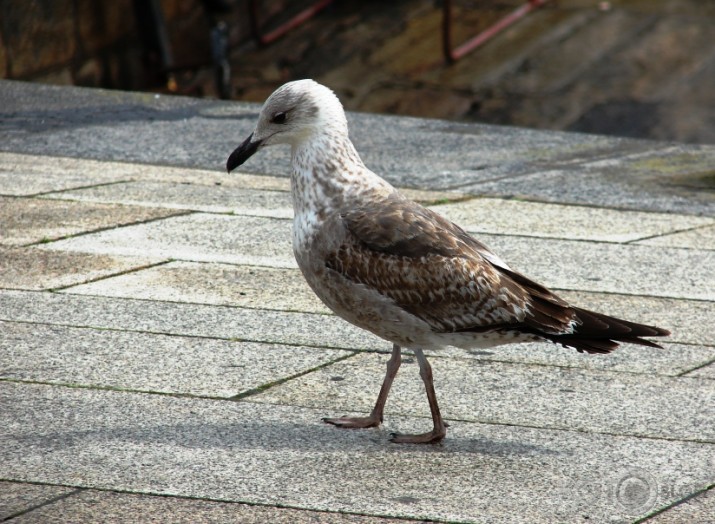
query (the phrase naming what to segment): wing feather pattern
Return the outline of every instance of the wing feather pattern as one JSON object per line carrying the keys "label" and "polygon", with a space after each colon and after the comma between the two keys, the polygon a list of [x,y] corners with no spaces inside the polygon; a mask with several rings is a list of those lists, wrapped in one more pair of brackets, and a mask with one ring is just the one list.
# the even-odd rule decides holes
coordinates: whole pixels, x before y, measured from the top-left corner
{"label": "wing feather pattern", "polygon": [[346,232],[346,241],[325,260],[327,267],[338,272],[351,281],[365,285],[390,298],[400,307],[428,323],[435,333],[462,332],[513,331],[536,336],[587,352],[606,353],[618,347],[618,341],[661,347],[639,336],[663,336],[669,333],[659,328],[632,323],[574,307],[543,286],[514,271],[487,247],[450,221],[395,192],[384,200],[355,208],[341,215]]}

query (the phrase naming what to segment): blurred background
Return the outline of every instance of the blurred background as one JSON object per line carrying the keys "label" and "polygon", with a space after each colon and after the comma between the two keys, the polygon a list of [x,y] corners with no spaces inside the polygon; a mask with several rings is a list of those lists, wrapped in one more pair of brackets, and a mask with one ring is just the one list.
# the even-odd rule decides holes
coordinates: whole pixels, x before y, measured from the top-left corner
{"label": "blurred background", "polygon": [[[277,86],[289,80],[310,77],[335,89],[348,110],[375,112],[700,143],[715,143],[715,0],[332,0],[0,0],[0,77],[26,81],[157,92],[262,102]],[[493,31],[516,12],[525,15],[461,58],[453,49],[486,31]]]}

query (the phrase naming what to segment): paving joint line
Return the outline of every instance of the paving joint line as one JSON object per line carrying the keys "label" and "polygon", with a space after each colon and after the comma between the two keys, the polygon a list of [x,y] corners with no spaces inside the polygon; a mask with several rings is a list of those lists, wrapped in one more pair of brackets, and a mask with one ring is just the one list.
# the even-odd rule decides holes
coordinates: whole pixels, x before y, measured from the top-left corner
{"label": "paving joint line", "polygon": [[[702,444],[715,446],[715,440],[707,440],[658,436],[626,433],[616,433],[608,431],[590,430],[575,428],[548,426],[537,426],[525,424],[518,424],[494,421],[471,420],[465,419],[445,418],[445,420],[460,422],[502,426],[526,428],[538,430],[560,431],[587,434],[601,435],[613,437],[632,438],[671,442],[676,442]],[[428,419],[432,417],[425,416],[421,418]]]}
{"label": "paving joint line", "polygon": [[24,195],[28,198],[38,198],[44,200],[51,200],[71,201],[82,202],[81,200],[62,198],[48,198],[49,195],[60,195],[67,192],[104,187],[108,186],[125,184],[133,181],[130,179],[124,179],[121,180],[97,183],[56,190],[40,192],[32,195]]}
{"label": "paving joint line", "polygon": [[300,347],[312,349],[324,349],[357,352],[369,352],[390,354],[388,351],[348,348],[335,346],[303,344],[287,342],[271,341],[256,339],[246,339],[235,337],[221,337],[204,335],[175,333],[124,328],[107,327],[87,325],[68,324],[56,322],[42,322],[23,320],[0,318],[0,322],[43,325],[82,329],[87,329],[125,333],[133,333],[163,336],[226,341],[240,343],[242,342],[251,343],[279,345],[291,347]]}
{"label": "paving joint line", "polygon": [[[676,343],[682,345],[698,347],[703,347],[708,348],[715,349],[715,342],[713,343],[700,343],[694,342],[680,341],[676,341],[674,340],[671,342]],[[661,341],[664,342],[666,341]]]}
{"label": "paving joint line", "polygon": [[[29,513],[43,507],[78,494],[83,492],[87,489],[85,488],[74,486],[63,486],[55,484],[51,484],[39,483],[39,485],[76,488],[73,491],[47,499],[47,500],[11,514],[1,519],[0,522],[6,522]],[[17,481],[5,479],[0,479],[0,481],[17,482]],[[21,482],[23,483],[37,485],[37,483],[25,482]]]}
{"label": "paving joint line", "polygon": [[[715,220],[712,223],[678,229],[664,233],[656,234],[633,240],[627,241],[624,243],[630,244],[647,240],[666,237],[681,233],[687,232],[696,231],[700,229],[705,229],[713,227],[715,224]],[[695,248],[683,247],[686,249],[691,249],[703,251],[710,251],[715,250],[715,248],[711,249],[705,248]],[[659,246],[662,247],[670,247],[668,246]],[[682,246],[677,248],[683,248]],[[677,247],[675,246],[669,246],[672,247]]]}
{"label": "paving joint line", "polygon": [[[18,247],[29,247],[44,246],[56,242],[85,236],[112,230],[126,227],[146,224],[179,216],[184,216],[193,214],[195,212],[183,210],[178,210],[170,209],[175,212],[159,217],[155,217],[122,224],[117,224],[86,231],[84,231],[51,239],[46,239],[17,246]],[[63,253],[68,250],[62,250]],[[102,255],[102,252],[97,255]]]}
{"label": "paving joint line", "polygon": [[[504,238],[521,238],[532,239],[551,240],[575,242],[591,244],[625,245],[632,245],[640,248],[645,247],[638,244],[628,244],[632,241],[617,241],[598,239],[561,237],[551,236],[529,235],[521,233],[507,233],[479,231],[466,227],[465,230],[474,235],[486,235]],[[670,246],[645,246],[649,248],[655,247],[666,248],[674,248]],[[674,249],[692,249],[697,250],[697,248],[682,248],[678,247]]]}
{"label": "paving joint line", "polygon": [[[288,404],[273,402],[258,402],[250,399],[265,390],[256,392],[256,388],[233,397],[223,397],[189,394],[191,393],[174,393],[129,389],[107,386],[98,386],[47,382],[5,378],[0,378],[0,383],[60,387],[68,389],[103,391],[157,396],[181,399],[237,402],[244,401],[255,405],[290,406],[317,411],[323,408],[311,405],[297,404]],[[644,439],[671,442],[678,442],[711,445],[715,445],[715,440],[706,440],[623,433],[617,433],[606,431],[547,426],[501,422],[493,420],[445,417],[446,421],[497,426],[597,435],[616,437]],[[278,385],[341,361],[355,356],[354,354],[341,357],[332,362],[326,363],[313,369],[309,370],[270,384],[269,388]],[[406,414],[399,412],[392,415],[404,419],[414,418],[421,419],[430,419],[430,416],[424,415]]]}
{"label": "paving joint line", "polygon": [[0,194],[1,197],[28,200],[33,199],[50,200],[75,201],[68,199],[57,199],[47,198],[47,195],[58,194],[69,191],[81,190],[112,185],[125,183],[132,180],[128,179],[124,180],[105,182],[101,182],[96,184],[84,185],[63,189],[58,189],[47,191],[41,191],[36,193],[16,195],[17,194]]}
{"label": "paving joint line", "polygon": [[18,379],[5,377],[0,377],[0,383],[25,385],[34,386],[47,386],[75,390],[85,390],[121,393],[139,394],[182,399],[210,400],[221,401],[231,400],[231,397],[226,397],[206,395],[198,395],[190,393],[164,392],[129,388],[125,388],[118,386],[113,386],[56,382],[37,380]]}
{"label": "paving joint line", "polygon": [[[129,297],[71,293],[62,293],[75,297],[86,296],[105,299],[120,300],[129,300],[155,302],[171,304],[180,304],[240,309],[246,309],[254,311],[268,311],[282,313],[317,315],[332,317],[336,315],[331,312],[320,312],[290,309],[283,309],[225,304],[215,304],[204,302],[189,302],[161,299],[153,299],[138,297]],[[709,299],[634,293],[627,293],[602,290],[580,289],[566,288],[554,286],[548,286],[552,291],[593,294],[598,295],[618,296],[626,298],[631,297],[640,297],[644,298],[712,303],[714,301]],[[263,266],[252,264],[242,264],[227,262],[188,261],[181,259],[169,259],[168,262],[188,262],[196,264],[215,264],[242,267],[290,271],[298,272],[298,268],[288,268],[268,266]],[[44,293],[52,290],[33,290],[9,288],[0,288],[0,290],[17,291],[32,293]],[[69,288],[55,288],[64,290]]]}
{"label": "paving joint line", "polygon": [[[715,440],[705,440],[647,435],[624,433],[617,433],[605,431],[563,427],[547,426],[538,426],[527,424],[510,423],[491,420],[475,419],[468,419],[449,417],[443,417],[446,422],[459,422],[469,424],[478,424],[488,426],[496,426],[520,428],[538,430],[555,431],[571,433],[577,433],[589,435],[598,435],[622,438],[631,438],[670,442],[697,444],[701,444],[711,446],[715,446]],[[319,410],[333,409],[337,410],[339,408],[326,408],[319,406],[300,404],[283,404],[275,402],[257,402],[250,399],[246,401],[256,405],[287,406],[292,406],[316,411]],[[431,415],[406,414],[402,412],[394,412],[390,415],[396,418],[407,419],[413,418],[424,420],[431,420]],[[342,411],[358,413],[362,413],[362,411],[358,411],[353,408],[349,408]],[[390,417],[385,417],[387,421]]]}
{"label": "paving joint line", "polygon": [[[291,313],[326,316],[335,316],[333,313],[292,309],[283,309],[249,306],[245,305],[219,304],[204,302],[181,301],[162,299],[152,299],[140,297],[113,296],[103,295],[72,293],[64,293],[73,297],[84,296],[116,300],[130,300],[156,302],[171,304],[182,304],[204,306],[246,309],[256,311],[268,311],[282,313]],[[638,297],[656,299],[713,303],[711,299],[703,298],[661,295],[657,295],[645,293],[628,293],[603,290],[566,288],[555,286],[548,286],[553,291],[595,294],[626,297]],[[175,262],[187,262],[195,264],[214,264],[241,267],[252,267],[264,269],[297,271],[297,268],[280,267],[250,264],[235,263],[222,261],[223,262],[198,261],[172,258],[166,260],[166,263]],[[0,288],[0,291],[36,292],[40,293],[57,290],[63,291],[82,284],[72,284],[64,287],[37,290],[10,288]],[[86,281],[88,283],[110,277],[98,277],[98,279]],[[154,264],[161,265],[164,261]],[[124,272],[132,272],[131,269]]]}
{"label": "paving joint line", "polygon": [[[527,367],[532,367],[553,369],[554,368],[567,371],[582,371],[588,373],[605,373],[617,375],[623,374],[638,377],[655,377],[676,379],[680,378],[694,380],[708,380],[701,377],[688,377],[683,375],[701,367],[706,366],[715,361],[713,360],[701,366],[674,375],[661,373],[626,370],[603,369],[559,364],[550,364],[546,363],[484,358],[471,358],[460,356],[441,355],[437,353],[430,353],[429,357],[437,360],[442,359],[450,359],[464,362],[477,363],[483,362],[516,365]],[[557,348],[566,352],[572,352],[572,349],[564,348]],[[598,358],[597,355],[583,356],[590,359]],[[545,342],[534,342],[543,344]],[[384,354],[389,354],[388,350]]]}
{"label": "paving joint line", "polygon": [[[316,315],[327,317],[335,317],[335,313],[292,309],[284,309],[261,307],[246,305],[218,304],[206,302],[197,302],[162,299],[155,299],[139,297],[115,296],[66,292],[69,288],[83,284],[72,284],[65,287],[37,291],[32,290],[9,288],[0,288],[0,290],[30,292],[51,292],[55,290],[61,290],[63,295],[70,295],[74,297],[84,296],[103,299],[120,300],[129,300],[155,302],[180,305],[184,304],[189,305],[243,309],[254,311],[267,311],[281,313]],[[598,294],[626,297],[643,297],[643,298],[701,302],[710,303],[714,301],[708,299],[644,294],[634,294],[618,292],[583,289],[578,289],[549,286],[551,290],[563,292]],[[165,263],[178,262],[188,262],[198,264],[216,264],[240,267],[254,267],[264,269],[298,271],[297,268],[279,268],[271,266],[258,266],[254,264],[239,264],[228,262],[189,261],[181,259],[170,259]],[[163,265],[163,261],[155,265]],[[106,277],[98,277],[102,279]]]}
{"label": "paving joint line", "polygon": [[714,249],[707,249],[685,246],[656,246],[637,244],[637,242],[660,236],[665,236],[686,231],[702,228],[712,227],[715,223],[713,223],[669,232],[640,238],[622,241],[605,240],[601,239],[576,238],[549,236],[531,235],[520,233],[504,233],[496,232],[478,231],[468,228],[464,228],[469,232],[475,235],[488,235],[503,238],[521,238],[532,239],[553,240],[584,243],[591,244],[602,244],[627,246],[636,246],[639,248],[649,248],[651,251],[653,248],[670,249],[681,249],[695,251],[711,251]]}
{"label": "paving joint line", "polygon": [[[591,157],[576,157],[569,159],[557,160],[551,163],[542,163],[535,161],[525,172],[499,175],[492,177],[477,181],[472,181],[462,182],[441,186],[439,190],[453,190],[468,187],[476,187],[483,184],[511,179],[517,179],[529,176],[541,174],[546,172],[559,171],[563,172],[576,166],[580,166],[610,160],[620,160],[627,159],[632,156],[641,155],[653,151],[652,147],[641,150],[635,150],[626,153],[620,152],[612,153],[605,151],[599,155],[597,154]],[[504,164],[490,164],[482,167],[481,171],[491,168],[497,168]],[[572,205],[568,203],[560,203],[563,205]]]}
{"label": "paving joint line", "polygon": [[[507,175],[496,175],[490,178],[486,178],[478,181],[462,182],[455,184],[450,184],[439,186],[437,190],[442,191],[454,191],[461,190],[466,187],[473,187],[488,183],[501,181],[509,179],[515,179],[534,174],[540,173],[542,171],[527,171],[529,172]],[[475,191],[467,193],[476,196],[495,196],[490,194],[480,193]],[[498,166],[492,165],[486,165],[477,171],[482,171],[491,168],[495,168]],[[509,197],[496,196],[496,198],[511,198]]]}
{"label": "paving joint line", "polygon": [[[629,213],[644,213],[658,215],[668,215],[690,217],[704,218],[715,220],[713,216],[700,214],[674,213],[661,210],[630,207],[600,205],[584,202],[574,202],[554,201],[536,196],[518,195],[503,193],[486,193],[478,191],[459,191],[470,197],[500,200],[513,200],[523,202],[538,203],[556,206],[586,208],[600,210],[608,210]],[[448,192],[457,191],[467,187],[477,186],[481,184],[513,178],[542,174],[544,170],[536,170],[513,175],[505,175],[474,182],[468,182],[444,186],[438,188],[412,187],[405,189],[442,192]],[[547,171],[563,171],[562,167],[557,169],[550,169]],[[493,166],[483,166],[480,171],[488,168]],[[604,160],[611,158],[606,156]]]}
{"label": "paving joint line", "polygon": [[[39,291],[42,292],[54,292],[58,290],[62,296],[83,297],[83,296],[103,299],[118,300],[124,300],[148,302],[154,302],[167,304],[215,307],[237,309],[244,309],[254,311],[265,311],[279,313],[299,314],[308,315],[319,315],[323,317],[335,317],[335,314],[331,312],[320,312],[291,309],[283,309],[225,304],[220,304],[204,302],[197,302],[162,299],[155,299],[139,297],[113,296],[95,294],[73,293],[66,291],[75,286],[84,285],[82,284],[72,284],[64,287],[55,288]],[[188,261],[181,259],[170,259],[145,267],[149,268],[175,262],[187,262],[199,264],[218,264],[242,267],[252,267],[297,271],[297,268],[277,268],[270,266],[263,266],[236,264],[225,262]],[[86,283],[94,282],[100,280],[112,277],[99,277],[98,279],[87,281]],[[134,270],[127,270],[119,274],[129,273],[134,272]],[[17,289],[7,288],[10,291],[18,291]],[[22,291],[33,291],[31,290],[19,290]],[[137,271],[143,269],[138,267]],[[1,291],[6,288],[0,288]]]}
{"label": "paving joint line", "polygon": [[687,502],[715,488],[715,484],[711,484],[684,497],[662,508],[660,508],[642,518],[632,523],[634,524],[641,524],[647,522],[653,518]]}
{"label": "paving joint line", "polygon": [[[257,405],[267,405],[283,407],[290,406],[317,411],[323,408],[312,405],[298,404],[289,404],[273,402],[258,402],[252,399],[260,391],[250,390],[245,396],[223,397],[197,395],[186,393],[173,393],[128,389],[106,386],[98,386],[55,383],[39,381],[29,381],[20,379],[0,378],[0,383],[4,383],[58,387],[70,389],[102,391],[148,395],[181,399],[238,402],[242,401]],[[497,426],[575,433],[654,440],[658,441],[675,442],[715,445],[715,440],[707,440],[621,433],[605,431],[549,426],[538,426],[527,424],[510,423],[491,420],[445,417],[446,421]],[[270,387],[278,385],[321,368],[327,367],[342,360],[346,360],[355,356],[355,354],[344,356],[310,370],[271,384]],[[415,418],[420,419],[431,419],[428,415],[405,414],[397,411],[393,416],[405,419]]]}
{"label": "paving joint line", "polygon": [[296,373],[261,385],[244,391],[232,396],[201,395],[199,394],[156,391],[95,384],[84,384],[38,380],[19,379],[0,376],[0,383],[6,383],[28,385],[36,385],[58,387],[69,389],[87,390],[152,395],[173,398],[237,402],[249,397],[257,395],[274,387],[350,358],[354,357],[357,353],[353,352],[347,355],[340,356],[307,370]]}
{"label": "paving joint line", "polygon": [[549,289],[562,292],[586,293],[595,294],[600,294],[612,296],[633,297],[638,297],[654,299],[659,299],[683,301],[691,301],[707,303],[713,303],[714,301],[710,299],[702,298],[670,296],[666,295],[658,295],[638,293],[627,293],[602,290],[575,289],[571,288],[555,287],[549,286]]}
{"label": "paving joint line", "polygon": [[[461,196],[455,196],[454,198],[439,198],[430,201],[421,199],[416,199],[414,200],[426,207],[438,207],[453,204],[457,204],[482,199],[486,197],[475,195],[465,194]],[[407,188],[397,188],[399,192],[403,189],[410,191],[425,191]],[[459,193],[454,194],[458,195]]]}
{"label": "paving joint line", "polygon": [[[201,188],[224,187],[222,183],[214,184],[206,184],[200,183],[190,180],[181,180],[177,179],[169,180],[157,180],[152,177],[140,177],[142,176],[119,181],[103,183],[95,185],[72,188],[39,194],[41,198],[49,200],[56,200],[56,199],[48,198],[47,195],[62,195],[60,194],[80,190],[91,189],[115,185],[139,183],[148,184],[171,185],[184,185]],[[243,190],[250,190],[289,194],[291,188],[282,189],[278,189],[274,187],[253,187],[233,186],[238,189]],[[251,176],[256,176],[276,178],[276,176],[267,174],[239,173]],[[192,168],[187,168],[186,172],[199,171],[207,171],[206,169]],[[57,199],[59,200],[69,200],[82,202],[86,202],[86,200],[67,199]],[[101,203],[122,203],[117,201],[101,201]],[[228,176],[223,171],[221,176]],[[157,165],[160,168],[165,167]]]}
{"label": "paving joint line", "polygon": [[[225,337],[146,330],[127,328],[108,327],[30,320],[22,320],[7,318],[0,318],[0,322],[36,325],[54,326],[79,329],[145,334],[160,336],[177,337],[250,343],[269,344],[293,347],[347,351],[359,354],[372,354],[389,355],[391,350],[378,348],[361,348],[325,345],[306,344],[237,337]],[[559,364],[549,364],[537,362],[529,362],[499,358],[470,358],[465,356],[440,354],[438,350],[430,350],[430,358],[459,360],[466,362],[488,362],[570,370],[579,370],[594,372],[622,373],[637,376],[653,376],[675,378],[706,366],[715,362],[715,359],[674,375],[658,373],[623,370],[596,369],[592,368]],[[672,341],[675,343],[689,346],[715,348],[715,345],[689,342]],[[314,314],[301,312],[289,312],[300,314]],[[223,307],[231,307],[242,308],[238,306],[219,306]],[[682,377],[689,379],[694,379],[699,377]],[[334,316],[331,314],[324,314],[324,316]],[[149,301],[148,299],[135,299]]]}
{"label": "paving joint line", "polygon": [[0,481],[32,485],[73,488],[77,491],[65,496],[88,491],[95,491],[107,493],[176,499],[240,505],[293,510],[334,515],[350,515],[390,519],[408,522],[426,522],[440,524],[451,524],[455,521],[448,520],[412,517],[406,516],[396,517],[392,515],[328,510],[274,503],[264,503],[252,501],[224,499],[220,498],[173,494],[162,493],[124,489],[108,488],[79,485],[67,483],[56,483],[37,481],[18,480],[0,477]]}
{"label": "paving joint line", "polygon": [[[532,196],[498,196],[487,194],[478,195],[485,198],[491,198],[507,200],[514,200],[526,202],[547,204],[555,206],[572,207],[584,208],[600,210],[608,210],[626,213],[644,213],[656,215],[664,215],[703,218],[711,219],[715,225],[715,217],[706,215],[679,213],[673,213],[660,210],[635,208],[629,207],[619,207],[599,205],[591,203],[581,202],[557,202]],[[538,174],[538,172],[532,174]]]}
{"label": "paving joint line", "polygon": [[[229,338],[204,335],[175,333],[134,329],[58,323],[0,318],[0,322],[34,325],[40,325],[100,331],[108,331],[120,333],[132,333],[171,337],[207,340],[215,340],[239,343],[250,343],[322,350],[329,350],[350,352],[352,355],[339,358],[331,363],[336,363],[349,357],[365,354],[388,355],[392,352],[387,348],[363,348],[295,343],[233,337]],[[553,364],[496,358],[473,358],[457,355],[448,355],[440,354],[438,350],[429,350],[429,356],[438,360],[453,360],[472,363],[492,363],[551,369],[555,368],[568,371],[583,371],[589,373],[596,372],[600,373],[623,374],[634,376],[650,376],[666,378],[682,378],[688,380],[708,380],[701,377],[689,377],[683,375],[714,363],[715,359],[687,370],[673,374],[592,368],[573,365]],[[704,344],[674,342],[680,344],[700,347]],[[414,363],[410,357],[403,359],[403,363],[408,364]],[[409,348],[405,348],[407,356],[413,354]],[[310,371],[320,369],[328,364],[319,366]],[[241,398],[250,395],[240,394]],[[301,377],[299,373],[292,378]],[[564,347],[565,353],[570,351]],[[1,375],[0,380],[6,380]],[[137,392],[146,392],[141,389]],[[715,347],[710,345],[704,347]]]}
{"label": "paving joint line", "polygon": [[[685,377],[685,375],[704,368],[709,366],[715,364],[715,359],[713,359],[709,361],[682,372],[675,376],[678,376],[676,377],[693,378],[704,378],[702,377]],[[709,346],[707,347],[711,347],[713,346]],[[707,378],[704,380],[708,380]]]}
{"label": "paving joint line", "polygon": [[231,397],[227,400],[239,401],[262,393],[271,389],[272,388],[322,369],[354,357],[359,353],[353,352],[350,354],[342,356],[316,366],[310,369],[273,381]]}
{"label": "paving joint line", "polygon": [[602,210],[608,210],[620,212],[627,214],[630,213],[644,213],[662,215],[691,217],[708,218],[713,222],[709,225],[715,224],[715,218],[708,217],[704,217],[700,215],[691,215],[680,213],[670,213],[649,209],[619,208],[621,207],[604,206],[590,203],[578,202],[571,203],[569,202],[558,202],[546,200],[531,196],[519,196],[515,195],[503,196],[499,196],[483,194],[467,194],[461,199],[454,200],[453,202],[460,202],[463,200],[500,200],[543,204],[558,207],[568,208],[572,207]]}
{"label": "paving joint line", "polygon": [[[137,266],[121,271],[88,279],[81,282],[66,285],[53,288],[48,288],[44,291],[51,293],[55,293],[75,287],[100,281],[133,273],[165,265],[173,261],[173,259],[167,259],[158,262]],[[72,296],[78,296],[80,295],[74,294]]]}

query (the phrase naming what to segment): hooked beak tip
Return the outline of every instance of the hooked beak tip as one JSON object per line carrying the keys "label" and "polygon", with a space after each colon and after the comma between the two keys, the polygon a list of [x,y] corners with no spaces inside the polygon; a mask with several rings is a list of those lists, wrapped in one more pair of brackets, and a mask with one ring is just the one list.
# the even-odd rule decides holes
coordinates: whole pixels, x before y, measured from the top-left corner
{"label": "hooked beak tip", "polygon": [[247,161],[259,148],[262,142],[260,141],[253,141],[253,133],[247,137],[230,155],[227,161],[226,166],[227,172],[229,173]]}

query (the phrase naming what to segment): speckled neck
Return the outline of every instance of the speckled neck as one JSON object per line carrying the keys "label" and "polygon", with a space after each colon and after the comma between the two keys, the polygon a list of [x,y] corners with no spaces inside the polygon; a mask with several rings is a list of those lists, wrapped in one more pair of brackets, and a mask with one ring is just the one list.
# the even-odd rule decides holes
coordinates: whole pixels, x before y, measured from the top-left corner
{"label": "speckled neck", "polygon": [[322,215],[344,207],[346,203],[360,198],[366,192],[372,192],[377,189],[384,191],[389,185],[366,168],[355,148],[345,132],[329,129],[322,133],[316,134],[293,147],[292,154],[292,164],[293,170],[291,185],[294,210],[296,214],[309,211]]}

